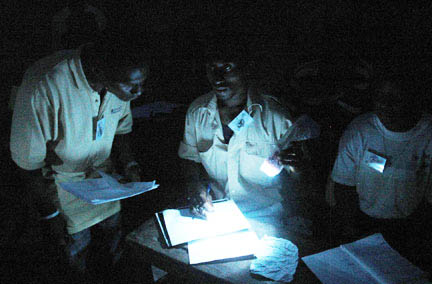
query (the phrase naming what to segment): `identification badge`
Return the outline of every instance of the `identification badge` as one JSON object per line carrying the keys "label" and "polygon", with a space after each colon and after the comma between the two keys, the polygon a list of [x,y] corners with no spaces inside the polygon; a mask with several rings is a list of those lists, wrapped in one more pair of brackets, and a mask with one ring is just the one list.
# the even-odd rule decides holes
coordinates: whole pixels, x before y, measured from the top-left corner
{"label": "identification badge", "polygon": [[232,120],[228,125],[228,126],[234,133],[238,133],[242,131],[242,130],[246,128],[253,122],[253,118],[244,110],[238,114],[237,117]]}
{"label": "identification badge", "polygon": [[95,140],[98,140],[102,138],[104,134],[105,124],[105,118],[101,118],[103,119],[98,120],[96,125],[96,129]]}
{"label": "identification badge", "polygon": [[365,156],[365,163],[371,168],[381,173],[383,173],[385,168],[386,162],[387,164],[387,159],[379,155],[374,153],[369,150],[367,150]]}

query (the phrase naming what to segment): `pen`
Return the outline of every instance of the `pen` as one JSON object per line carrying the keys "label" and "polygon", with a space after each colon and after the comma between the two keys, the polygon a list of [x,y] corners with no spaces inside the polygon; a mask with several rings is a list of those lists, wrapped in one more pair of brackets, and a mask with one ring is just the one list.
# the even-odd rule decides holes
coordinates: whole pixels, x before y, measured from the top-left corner
{"label": "pen", "polygon": [[208,184],[207,189],[207,195],[209,195],[211,190],[211,188],[210,184]]}
{"label": "pen", "polygon": [[[201,219],[207,220],[205,219],[207,219],[204,211],[205,210],[203,206],[203,204],[201,204],[201,205],[198,209],[199,214],[203,216],[201,217],[199,218]],[[207,186],[206,193],[207,193],[206,200],[209,194],[210,194],[211,188],[210,184],[208,184]]]}

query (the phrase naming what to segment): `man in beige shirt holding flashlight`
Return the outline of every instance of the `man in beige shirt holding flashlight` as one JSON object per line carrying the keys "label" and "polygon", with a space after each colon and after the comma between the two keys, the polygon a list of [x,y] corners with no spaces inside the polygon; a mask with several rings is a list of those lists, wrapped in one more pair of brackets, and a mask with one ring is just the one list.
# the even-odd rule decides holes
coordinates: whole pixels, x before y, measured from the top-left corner
{"label": "man in beige shirt holding flashlight", "polygon": [[[232,198],[247,217],[278,226],[283,224],[284,217],[292,217],[298,215],[300,198],[296,185],[298,181],[298,174],[305,162],[301,144],[281,151],[278,147],[279,140],[292,128],[293,120],[289,113],[278,102],[275,98],[264,94],[252,86],[246,78],[247,64],[241,59],[245,57],[245,49],[229,40],[220,40],[224,43],[210,46],[207,56],[207,76],[213,91],[198,98],[190,105],[186,117],[184,136],[178,151],[180,157],[184,159],[185,178],[193,213],[204,218],[207,210],[212,210],[212,199]],[[292,165],[291,170],[284,171],[272,178],[259,169],[264,161],[275,153],[280,163],[285,166]]]}

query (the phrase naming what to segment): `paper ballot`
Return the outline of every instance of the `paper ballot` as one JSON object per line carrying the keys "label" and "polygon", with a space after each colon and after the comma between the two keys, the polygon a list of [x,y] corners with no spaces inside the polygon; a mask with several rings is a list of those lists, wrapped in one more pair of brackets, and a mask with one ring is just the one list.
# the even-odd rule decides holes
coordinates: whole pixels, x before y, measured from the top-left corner
{"label": "paper ballot", "polygon": [[207,220],[194,217],[191,213],[189,208],[177,209],[168,209],[156,214],[157,219],[161,227],[162,232],[167,242],[168,246],[173,246],[195,240],[207,238],[234,232],[250,228],[250,224],[241,212],[233,200],[225,200],[220,202],[215,201],[213,204],[214,206],[214,212],[207,212]]}
{"label": "paper ballot", "polygon": [[397,283],[429,283],[424,279],[425,273],[412,264],[389,246],[381,234],[375,234],[352,243],[341,245],[340,247],[332,249],[313,255],[301,258],[305,263],[324,284],[335,284],[380,283],[390,284]]}
{"label": "paper ballot", "polygon": [[188,242],[189,264],[196,264],[218,260],[253,255],[257,246],[258,238],[255,232],[248,230],[241,231],[219,236]]}
{"label": "paper ballot", "polygon": [[159,185],[155,181],[149,182],[134,182],[123,184],[119,183],[115,178],[101,171],[98,171],[102,178],[92,179],[88,179],[76,182],[64,182],[59,185],[65,190],[88,203],[95,205],[118,200],[128,198],[158,188]]}

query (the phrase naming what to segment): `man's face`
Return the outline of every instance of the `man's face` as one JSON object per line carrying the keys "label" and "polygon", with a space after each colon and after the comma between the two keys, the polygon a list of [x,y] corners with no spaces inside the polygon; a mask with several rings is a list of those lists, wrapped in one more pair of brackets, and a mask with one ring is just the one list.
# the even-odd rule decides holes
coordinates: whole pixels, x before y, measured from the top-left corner
{"label": "man's face", "polygon": [[217,60],[211,62],[206,65],[207,75],[209,82],[213,89],[216,93],[218,99],[224,101],[230,100],[230,99],[243,92],[244,92],[245,86],[243,75],[239,68],[237,63],[227,61]]}
{"label": "man's face", "polygon": [[130,101],[139,97],[143,92],[144,83],[148,76],[148,67],[138,67],[136,68],[132,68],[125,71],[124,74],[120,74],[120,79],[112,82],[108,82],[107,87],[108,91],[116,95],[120,99],[124,101]]}
{"label": "man's face", "polygon": [[374,108],[375,112],[381,120],[391,121],[400,119],[404,117],[409,109],[410,104],[407,99],[403,94],[399,87],[395,84],[391,82],[384,82],[378,90],[376,96],[373,101],[374,103]]}

